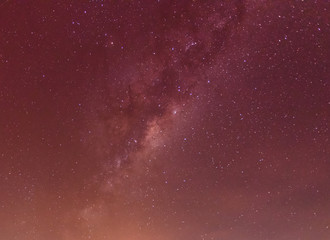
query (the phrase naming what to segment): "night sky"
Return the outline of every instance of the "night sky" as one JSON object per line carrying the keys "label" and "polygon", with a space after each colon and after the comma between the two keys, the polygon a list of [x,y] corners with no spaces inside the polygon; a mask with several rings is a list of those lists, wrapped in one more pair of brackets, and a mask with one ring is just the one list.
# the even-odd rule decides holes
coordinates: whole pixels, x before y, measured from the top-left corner
{"label": "night sky", "polygon": [[8,0],[0,2],[0,240],[304,240],[330,240],[330,2],[326,0],[195,0],[189,1],[149,0],[31,1]]}

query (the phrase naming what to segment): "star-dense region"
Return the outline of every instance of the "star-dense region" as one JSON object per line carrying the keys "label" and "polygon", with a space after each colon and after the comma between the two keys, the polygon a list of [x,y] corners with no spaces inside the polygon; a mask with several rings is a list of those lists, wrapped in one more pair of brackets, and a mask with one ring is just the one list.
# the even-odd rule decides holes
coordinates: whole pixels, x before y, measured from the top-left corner
{"label": "star-dense region", "polygon": [[9,0],[0,2],[0,240],[271,240],[330,240],[330,73],[329,69],[330,49],[330,3],[326,0],[186,0],[179,1],[157,0],[23,1]]}

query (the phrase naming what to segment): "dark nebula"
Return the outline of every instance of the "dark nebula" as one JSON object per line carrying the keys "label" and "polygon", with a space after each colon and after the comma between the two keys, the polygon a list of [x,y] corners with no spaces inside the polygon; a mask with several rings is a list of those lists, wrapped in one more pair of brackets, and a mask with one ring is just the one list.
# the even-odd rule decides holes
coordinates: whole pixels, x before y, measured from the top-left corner
{"label": "dark nebula", "polygon": [[323,0],[205,0],[180,1],[156,0],[25,1],[7,0],[0,3],[0,240],[276,240],[330,240],[330,73],[329,69],[330,49],[330,26],[329,1]]}

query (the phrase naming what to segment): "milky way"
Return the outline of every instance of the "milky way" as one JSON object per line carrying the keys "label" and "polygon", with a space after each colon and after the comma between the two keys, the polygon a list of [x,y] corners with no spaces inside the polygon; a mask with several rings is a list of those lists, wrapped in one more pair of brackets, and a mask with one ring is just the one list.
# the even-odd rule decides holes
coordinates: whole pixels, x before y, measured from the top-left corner
{"label": "milky way", "polygon": [[22,1],[8,0],[0,3],[0,240],[75,240],[79,239],[112,240],[297,240],[330,239],[330,133],[329,2],[324,0],[306,1],[255,0],[181,1],[154,0],[138,1]]}

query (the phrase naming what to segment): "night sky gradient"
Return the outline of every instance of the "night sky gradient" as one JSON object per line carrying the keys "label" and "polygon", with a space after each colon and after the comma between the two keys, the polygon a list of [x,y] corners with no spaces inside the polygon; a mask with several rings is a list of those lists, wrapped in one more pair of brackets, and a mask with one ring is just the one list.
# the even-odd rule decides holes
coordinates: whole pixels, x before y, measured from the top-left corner
{"label": "night sky gradient", "polygon": [[177,0],[92,0],[88,1],[68,0],[49,1],[33,0],[9,0],[0,2],[0,240],[317,240],[330,240],[330,2],[326,0]]}

